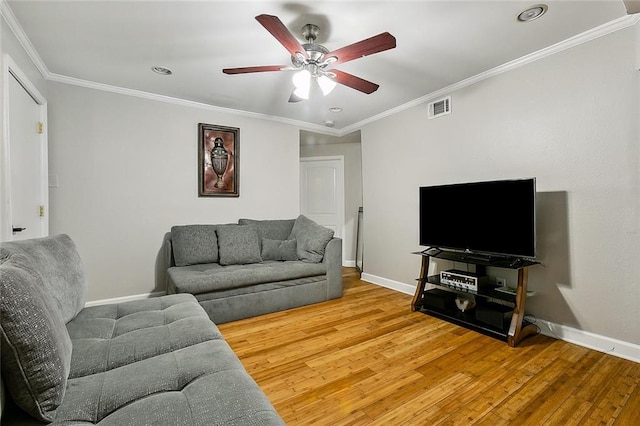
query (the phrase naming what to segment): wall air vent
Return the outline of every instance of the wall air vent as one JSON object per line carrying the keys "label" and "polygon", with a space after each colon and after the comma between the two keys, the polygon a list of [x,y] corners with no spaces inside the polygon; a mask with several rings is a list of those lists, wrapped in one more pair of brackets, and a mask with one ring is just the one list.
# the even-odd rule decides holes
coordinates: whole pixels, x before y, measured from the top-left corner
{"label": "wall air vent", "polygon": [[449,95],[448,97],[429,103],[428,108],[428,118],[430,119],[442,116],[442,115],[446,115],[451,113],[451,98]]}

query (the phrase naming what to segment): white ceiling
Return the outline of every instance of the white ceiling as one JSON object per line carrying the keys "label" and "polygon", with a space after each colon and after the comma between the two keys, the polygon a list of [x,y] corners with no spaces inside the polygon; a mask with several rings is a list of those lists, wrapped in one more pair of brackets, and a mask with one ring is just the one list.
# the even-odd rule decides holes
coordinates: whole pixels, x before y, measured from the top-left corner
{"label": "white ceiling", "polygon": [[[309,123],[311,128],[324,125],[325,120],[335,121],[335,130],[353,131],[359,123],[440,91],[444,88],[545,48],[626,15],[625,5],[622,0],[590,1],[546,1],[549,7],[546,15],[532,22],[520,23],[515,19],[519,13],[540,0],[478,1],[316,1],[312,2],[252,1],[84,1],[6,1],[12,13],[35,50],[48,79],[63,81],[84,81],[137,90],[205,104]],[[317,41],[332,50],[386,31],[397,37],[397,48],[343,64],[335,67],[381,85],[378,91],[368,95],[340,85],[326,97],[319,96],[301,103],[287,103],[292,89],[291,73],[282,72],[236,75],[223,75],[222,68],[291,63],[289,54],[253,17],[264,13],[278,16],[294,35],[299,36],[301,27],[308,22],[319,25],[321,33]],[[174,71],[172,76],[159,76],[149,69],[155,65],[167,67]],[[342,107],[342,113],[329,112],[332,106]]]}

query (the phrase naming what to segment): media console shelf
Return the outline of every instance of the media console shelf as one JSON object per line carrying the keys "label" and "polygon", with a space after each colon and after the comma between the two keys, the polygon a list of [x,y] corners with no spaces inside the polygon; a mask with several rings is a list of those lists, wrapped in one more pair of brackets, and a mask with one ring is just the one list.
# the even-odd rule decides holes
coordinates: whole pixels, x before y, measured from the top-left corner
{"label": "media console shelf", "polygon": [[[524,319],[527,294],[528,268],[539,263],[519,258],[491,258],[459,252],[445,251],[437,249],[429,249],[422,252],[413,253],[423,256],[418,281],[411,307],[412,311],[418,311],[504,341],[511,347],[515,347],[526,337],[537,333],[537,326]],[[439,275],[428,276],[429,265],[431,257],[457,262],[476,265],[476,272],[484,273],[485,267],[491,267],[517,270],[518,278],[515,294],[497,290],[497,285],[490,285],[481,288],[477,291],[466,290],[442,283]],[[478,306],[474,309],[463,312],[454,305],[450,306],[434,307],[434,303],[425,303],[425,298],[430,297],[429,292],[424,292],[427,284],[458,294],[472,294],[475,298]],[[511,319],[502,327],[477,319],[475,313],[478,307],[492,315],[492,306],[501,307],[507,305],[505,314],[511,315]],[[503,303],[499,305],[491,304],[491,300]],[[501,310],[496,310],[494,315],[500,315]]]}

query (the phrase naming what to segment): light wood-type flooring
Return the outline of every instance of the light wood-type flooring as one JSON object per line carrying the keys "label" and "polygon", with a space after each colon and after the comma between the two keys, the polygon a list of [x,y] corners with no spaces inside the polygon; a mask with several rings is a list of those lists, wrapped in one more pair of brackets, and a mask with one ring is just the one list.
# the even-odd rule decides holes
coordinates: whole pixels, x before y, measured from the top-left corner
{"label": "light wood-type flooring", "polygon": [[515,349],[502,342],[411,310],[411,296],[360,281],[355,269],[344,268],[345,295],[337,300],[220,325],[221,332],[288,425],[496,425],[590,425],[595,424],[640,425],[640,364],[540,335],[527,338]]}

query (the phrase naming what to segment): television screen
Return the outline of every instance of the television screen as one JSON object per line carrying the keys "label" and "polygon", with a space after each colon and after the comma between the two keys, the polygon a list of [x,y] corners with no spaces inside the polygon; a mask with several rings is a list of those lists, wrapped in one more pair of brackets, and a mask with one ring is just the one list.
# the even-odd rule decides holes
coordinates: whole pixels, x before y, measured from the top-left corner
{"label": "television screen", "polygon": [[535,177],[525,179],[504,180],[420,187],[419,242],[421,246],[507,256],[536,258],[536,219],[535,214],[536,192]]}

